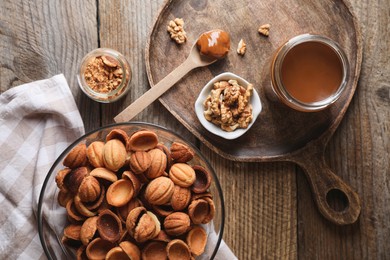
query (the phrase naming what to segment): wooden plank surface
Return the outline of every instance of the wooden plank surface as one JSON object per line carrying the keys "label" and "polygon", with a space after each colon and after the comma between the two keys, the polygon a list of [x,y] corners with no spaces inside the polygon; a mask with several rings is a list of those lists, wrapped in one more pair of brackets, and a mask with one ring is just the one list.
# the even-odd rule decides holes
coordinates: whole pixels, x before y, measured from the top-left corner
{"label": "wooden plank surface", "polygon": [[[245,39],[248,49],[244,57],[236,54],[235,48],[223,59],[209,66],[199,68],[187,74],[159,99],[165,107],[203,143],[216,153],[230,160],[237,161],[289,161],[296,162],[304,168],[319,209],[327,219],[339,224],[349,224],[355,222],[360,213],[360,202],[357,194],[346,184],[329,170],[323,159],[324,150],[327,142],[337,127],[346,111],[356,89],[362,58],[362,38],[349,4],[342,1],[335,2],[331,0],[318,2],[289,0],[275,1],[251,1],[247,0],[237,1],[216,0],[200,7],[184,1],[170,0],[158,15],[148,42],[145,55],[146,69],[150,84],[157,88],[158,82],[185,60],[193,44],[202,32],[215,28],[226,30],[229,34],[232,46],[236,46],[239,39]],[[272,97],[270,63],[276,51],[289,38],[307,33],[322,34],[338,42],[348,58],[349,70],[346,89],[335,103],[327,109],[314,113],[303,113],[289,108],[276,101],[276,97]],[[245,135],[233,140],[229,140],[213,135],[202,126],[195,113],[194,104],[203,86],[214,77],[226,71],[236,73],[252,83],[260,97],[262,105],[262,111],[250,130]],[[167,23],[178,15],[185,21],[187,43],[180,45],[174,44],[167,34]],[[330,189],[336,189],[347,197],[348,205],[342,214],[329,207],[325,197]],[[259,35],[257,28],[266,21],[272,24],[269,37]],[[224,9],[217,18],[214,14],[220,9]],[[202,22],[191,22],[191,17]],[[235,22],[237,17],[241,18],[240,23]],[[275,8],[274,12],[267,11]],[[333,27],[338,24],[337,30]]]}
{"label": "wooden plank surface", "polygon": [[47,1],[15,1],[1,0],[0,5],[0,53],[1,57],[0,80],[1,93],[9,88],[25,83],[50,77],[60,73],[64,74],[75,98],[87,130],[94,128],[100,125],[99,105],[91,101],[78,89],[76,76],[78,64],[86,53],[98,46],[97,35],[96,2],[92,0],[72,3],[68,2],[59,3]]}
{"label": "wooden plank surface", "polygon": [[[359,193],[362,203],[362,212],[357,224],[344,227],[335,226],[322,218],[313,202],[307,181],[299,168],[289,163],[243,163],[228,161],[199,143],[158,101],[137,116],[136,120],[156,123],[175,130],[189,140],[198,144],[217,172],[224,191],[226,210],[226,219],[224,239],[240,259],[389,259],[390,216],[390,90],[389,73],[390,39],[389,16],[390,2],[386,0],[355,0],[351,2],[355,10],[364,34],[364,56],[361,75],[355,96],[339,128],[330,141],[326,154],[330,167]],[[149,31],[163,0],[89,1],[44,1],[0,0],[0,92],[24,83],[49,77],[59,73],[64,73],[78,105],[87,131],[111,123],[114,116],[149,88],[144,66],[144,49]],[[87,52],[99,46],[110,47],[123,53],[130,61],[133,70],[132,89],[126,98],[114,104],[103,105],[90,101],[78,88],[76,82],[77,64]],[[188,0],[189,4],[200,4],[208,1]]]}
{"label": "wooden plank surface", "polygon": [[[131,89],[126,97],[113,104],[105,105],[101,105],[102,125],[114,123],[113,117],[126,107],[130,103],[143,94],[149,87],[145,71],[144,53],[147,37],[155,19],[155,15],[163,2],[153,1],[146,1],[142,4],[138,1],[134,0],[130,1],[119,1],[103,0],[99,2],[99,10],[100,30],[99,35],[100,43],[100,47],[107,47],[115,49],[122,53],[128,58],[132,68],[132,72]],[[195,140],[189,133],[159,102],[155,102],[132,120],[135,121],[144,121],[159,124],[172,129],[177,129],[179,133],[188,137],[191,142]]]}
{"label": "wooden plank surface", "polygon": [[343,227],[332,226],[320,217],[308,195],[307,183],[300,171],[297,176],[298,202],[298,226],[299,256],[303,259],[390,259],[390,253],[390,221],[390,141],[390,83],[389,79],[390,65],[389,61],[390,53],[390,41],[389,18],[390,2],[385,0],[373,1],[351,1],[358,18],[364,39],[363,62],[361,74],[357,90],[345,117],[329,143],[326,155],[330,166],[336,173],[356,190],[362,201],[362,210],[360,218],[357,223],[351,226]]}
{"label": "wooden plank surface", "polygon": [[[288,158],[290,154],[304,147],[314,140],[326,138],[340,122],[355,91],[360,70],[362,45],[361,36],[355,24],[355,17],[351,13],[347,5],[342,1],[325,0],[321,1],[283,0],[270,1],[232,0],[217,0],[211,1],[201,7],[182,1],[171,0],[162,9],[154,26],[146,52],[146,68],[151,84],[155,85],[171,71],[183,62],[201,33],[216,28],[225,30],[230,34],[231,49],[225,58],[209,66],[192,70],[160,98],[164,106],[198,138],[214,151],[231,160],[240,161],[269,161]],[[292,37],[308,33],[313,34],[320,34],[335,40],[345,52],[349,62],[349,72],[346,89],[335,103],[327,109],[314,113],[301,113],[281,104],[273,94],[271,88],[271,71],[270,64],[279,47]],[[211,133],[204,128],[196,116],[194,104],[203,87],[214,77],[224,72],[233,72],[251,83],[261,98],[262,108],[260,115],[246,134],[234,140],[227,140]],[[176,16],[184,18],[184,25],[188,39],[185,44],[177,45],[167,36],[167,24]],[[263,23],[271,23],[270,37],[261,36],[257,30]],[[237,55],[236,48],[240,39],[245,39],[247,50],[244,56]],[[213,15],[222,9],[218,16]],[[338,24],[337,31],[333,25]]]}

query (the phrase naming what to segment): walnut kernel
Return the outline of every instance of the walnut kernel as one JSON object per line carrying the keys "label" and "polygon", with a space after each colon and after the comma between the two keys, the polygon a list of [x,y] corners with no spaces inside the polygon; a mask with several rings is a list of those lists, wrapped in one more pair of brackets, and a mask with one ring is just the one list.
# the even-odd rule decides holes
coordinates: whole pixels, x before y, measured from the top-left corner
{"label": "walnut kernel", "polygon": [[238,54],[240,55],[244,55],[246,51],[246,44],[243,39],[241,39],[238,44],[237,51]]}
{"label": "walnut kernel", "polygon": [[178,44],[183,44],[186,40],[187,38],[186,33],[184,30],[184,20],[181,18],[174,18],[176,19],[172,20],[168,23],[167,30],[170,34],[171,39],[172,39]]}
{"label": "walnut kernel", "polygon": [[264,24],[260,26],[258,30],[259,33],[267,37],[269,36],[270,26],[270,24]]}

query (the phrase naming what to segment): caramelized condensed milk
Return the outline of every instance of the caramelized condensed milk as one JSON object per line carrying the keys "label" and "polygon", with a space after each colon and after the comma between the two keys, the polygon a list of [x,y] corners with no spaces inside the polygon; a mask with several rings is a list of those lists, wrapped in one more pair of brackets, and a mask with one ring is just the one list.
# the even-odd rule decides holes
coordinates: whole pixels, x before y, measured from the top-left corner
{"label": "caramelized condensed milk", "polygon": [[322,36],[316,35],[305,34],[294,37],[286,43],[277,51],[272,64],[271,79],[272,77],[272,88],[281,101],[290,107],[303,112],[312,112],[324,109],[337,100],[346,86],[349,67],[346,56],[337,43],[330,39]]}
{"label": "caramelized condensed milk", "polygon": [[222,58],[229,52],[230,48],[230,37],[228,33],[222,30],[216,29],[203,33],[198,39],[196,44],[201,54],[208,57],[218,59]]}

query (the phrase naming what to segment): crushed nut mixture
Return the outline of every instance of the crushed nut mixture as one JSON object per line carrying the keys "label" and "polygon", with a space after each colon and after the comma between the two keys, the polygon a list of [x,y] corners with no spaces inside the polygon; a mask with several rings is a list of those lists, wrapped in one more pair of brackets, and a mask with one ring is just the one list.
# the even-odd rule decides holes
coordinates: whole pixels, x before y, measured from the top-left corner
{"label": "crushed nut mixture", "polygon": [[259,33],[267,37],[269,36],[270,26],[270,24],[264,24],[260,26],[258,30]]}
{"label": "crushed nut mixture", "polygon": [[240,86],[236,80],[230,80],[228,81],[221,81],[214,83],[213,89],[203,104],[205,109],[204,115],[207,120],[221,127],[225,131],[230,132],[235,130],[238,128],[247,128],[253,119],[252,110],[252,106],[249,101],[253,91],[253,85],[249,84],[247,88]]}
{"label": "crushed nut mixture", "polygon": [[246,51],[246,44],[243,39],[241,39],[238,44],[237,51],[238,54],[240,55],[244,55]]}
{"label": "crushed nut mixture", "polygon": [[170,21],[167,27],[167,30],[170,34],[171,39],[172,39],[178,44],[183,44],[186,40],[187,38],[186,33],[184,30],[184,20],[180,18],[175,18],[175,19]]}
{"label": "crushed nut mixture", "polygon": [[108,56],[99,56],[92,59],[87,65],[84,74],[85,79],[90,88],[95,91],[101,93],[107,93],[112,91],[116,89],[121,83],[123,79],[123,71],[116,60]]}

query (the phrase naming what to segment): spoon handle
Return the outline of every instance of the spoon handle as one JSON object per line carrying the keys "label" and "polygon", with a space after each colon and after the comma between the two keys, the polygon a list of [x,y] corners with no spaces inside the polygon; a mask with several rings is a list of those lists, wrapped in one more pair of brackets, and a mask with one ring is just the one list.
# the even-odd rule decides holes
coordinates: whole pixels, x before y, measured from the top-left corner
{"label": "spoon handle", "polygon": [[183,77],[190,71],[195,68],[201,66],[189,58],[188,57],[185,61],[170,73],[153,87],[151,88],[126,108],[113,119],[116,123],[129,121],[168,90],[178,81]]}

